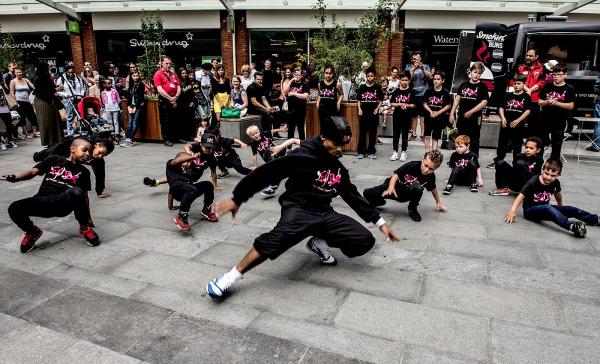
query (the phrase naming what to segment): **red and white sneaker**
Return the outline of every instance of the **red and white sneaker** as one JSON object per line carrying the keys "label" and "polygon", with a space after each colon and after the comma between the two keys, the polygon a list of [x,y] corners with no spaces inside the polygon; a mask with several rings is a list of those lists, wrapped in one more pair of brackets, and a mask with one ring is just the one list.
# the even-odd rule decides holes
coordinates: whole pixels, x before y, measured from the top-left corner
{"label": "red and white sneaker", "polygon": [[90,226],[85,226],[87,227],[81,227],[80,230],[80,234],[86,241],[88,245],[95,247],[99,245],[100,245],[100,243],[99,238],[97,234]]}
{"label": "red and white sneaker", "polygon": [[211,222],[216,222],[219,220],[218,219],[217,215],[213,212],[211,210],[209,207],[204,207],[202,211],[201,212],[201,218],[204,220]]}
{"label": "red and white sneaker", "polygon": [[30,232],[25,233],[25,234],[21,242],[20,249],[21,253],[28,253],[35,249],[36,248],[35,243],[41,236],[43,231],[36,226],[34,226],[34,230]]}
{"label": "red and white sneaker", "polygon": [[180,229],[185,232],[189,232],[191,229],[187,219],[187,216],[183,216],[180,214],[178,214],[173,220],[177,227]]}

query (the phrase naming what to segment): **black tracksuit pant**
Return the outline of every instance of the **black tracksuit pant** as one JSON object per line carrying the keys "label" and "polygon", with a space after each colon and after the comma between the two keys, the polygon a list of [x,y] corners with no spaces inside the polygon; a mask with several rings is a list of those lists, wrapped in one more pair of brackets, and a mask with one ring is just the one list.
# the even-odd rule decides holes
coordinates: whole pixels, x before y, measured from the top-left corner
{"label": "black tracksuit pant", "polygon": [[305,139],[305,128],[306,108],[306,104],[305,106],[295,110],[288,112],[287,118],[288,134],[288,139],[295,138],[295,129],[298,128],[298,137],[301,141]]}
{"label": "black tracksuit pant", "polygon": [[508,188],[513,191],[519,192],[527,181],[529,177],[528,166],[526,162],[522,160],[518,160],[515,166],[512,166],[504,160],[495,161],[495,182],[497,188]]}
{"label": "black tracksuit pant", "polygon": [[339,214],[329,207],[325,210],[313,210],[294,205],[282,206],[281,217],[276,226],[270,231],[259,236],[254,243],[254,248],[262,255],[274,259],[309,236],[324,239],[330,247],[339,248],[345,256],[352,258],[366,254],[374,245],[375,239],[367,229],[355,220],[345,215]]}
{"label": "black tracksuit pant", "polygon": [[8,209],[9,216],[15,224],[25,232],[32,232],[34,229],[34,225],[29,216],[34,216],[47,218],[52,217],[64,217],[74,211],[75,217],[81,226],[88,226],[90,217],[87,197],[85,192],[78,187],[72,187],[59,194],[45,195],[35,195],[31,197],[13,202]]}
{"label": "black tracksuit pant", "polygon": [[[375,115],[370,111],[363,111],[363,115],[359,118],[359,137],[357,153],[360,154],[376,154],[376,147],[377,131],[379,123],[379,115]],[[367,133],[368,135],[368,146],[367,143]]]}
{"label": "black tracksuit pant", "polygon": [[[512,145],[513,161],[515,161],[520,153],[522,148],[524,130],[522,122],[516,127],[512,129],[509,125],[500,128],[497,151],[497,155],[494,161],[500,161],[505,159],[509,143]],[[507,124],[509,123],[507,120]]]}
{"label": "black tracksuit pant", "polygon": [[249,174],[252,170],[248,168],[243,166],[239,156],[237,154],[233,155],[229,154],[231,155],[224,157],[217,157],[217,165],[222,171],[226,171],[228,167],[229,168],[233,168],[239,173],[243,175]]}
{"label": "black tracksuit pant", "polygon": [[409,202],[409,208],[415,208],[418,206],[424,191],[424,186],[417,184],[413,184],[409,185],[397,183],[395,187],[396,193],[398,197],[394,196],[394,195],[382,197],[382,195],[388,188],[390,179],[388,178],[383,184],[370,188],[368,188],[363,191],[363,195],[370,204],[375,207],[385,205],[387,199],[394,200],[400,202]]}
{"label": "black tracksuit pant", "polygon": [[174,126],[176,122],[177,114],[176,110],[171,102],[161,97],[159,99],[159,115],[161,127],[161,132],[163,141],[172,141],[176,139],[174,133],[175,129]]}
{"label": "black tracksuit pant", "polygon": [[402,146],[401,144],[402,151],[406,151],[408,144],[408,137],[411,126],[411,117],[408,115],[404,115],[400,113],[394,113],[393,118],[393,150],[397,152],[398,151],[400,136],[401,135]]}
{"label": "black tracksuit pant", "polygon": [[449,178],[447,184],[453,185],[466,186],[470,186],[476,182],[477,170],[473,163],[469,162],[465,167],[455,166],[452,170]]}
{"label": "black tracksuit pant", "polygon": [[184,181],[178,180],[170,183],[170,192],[173,196],[174,199],[181,202],[179,211],[183,213],[188,213],[193,202],[200,196],[204,195],[204,207],[210,207],[214,200],[214,188],[212,183],[208,181],[204,181],[193,184]]}

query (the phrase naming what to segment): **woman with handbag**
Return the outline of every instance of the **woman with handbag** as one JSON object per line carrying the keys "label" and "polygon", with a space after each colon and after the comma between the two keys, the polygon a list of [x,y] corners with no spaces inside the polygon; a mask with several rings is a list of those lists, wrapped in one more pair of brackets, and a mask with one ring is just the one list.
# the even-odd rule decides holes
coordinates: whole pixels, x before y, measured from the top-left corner
{"label": "woman with handbag", "polygon": [[1,80],[0,87],[0,150],[5,150],[9,147],[19,147],[13,139],[13,125],[7,98],[6,85],[3,80]]}
{"label": "woman with handbag", "polygon": [[239,117],[242,117],[246,115],[248,106],[248,99],[246,91],[243,88],[241,84],[241,77],[237,75],[233,76],[231,81],[232,87],[231,92],[229,98],[228,107],[233,109],[239,111]]}
{"label": "woman with handbag", "polygon": [[[10,94],[19,106],[18,110],[20,117],[19,127],[20,125],[29,140],[35,136],[39,136],[37,118],[30,100],[30,95],[34,89],[34,85],[27,78],[23,77],[23,71],[18,67],[14,69],[15,73],[15,78],[10,81]],[[26,120],[29,120],[30,125],[27,125]]]}
{"label": "woman with handbag", "polygon": [[37,65],[33,82],[35,99],[34,100],[34,108],[37,116],[42,146],[51,146],[60,143],[63,138],[63,132],[61,126],[61,117],[58,110],[64,107],[59,96],[55,85],[51,78],[49,65],[45,62],[41,62]]}
{"label": "woman with handbag", "polygon": [[230,80],[226,77],[224,68],[222,64],[216,66],[214,77],[212,80],[212,88],[214,96],[213,102],[213,106],[217,122],[218,123],[221,117],[221,110],[226,107],[229,97],[231,90],[231,85]]}

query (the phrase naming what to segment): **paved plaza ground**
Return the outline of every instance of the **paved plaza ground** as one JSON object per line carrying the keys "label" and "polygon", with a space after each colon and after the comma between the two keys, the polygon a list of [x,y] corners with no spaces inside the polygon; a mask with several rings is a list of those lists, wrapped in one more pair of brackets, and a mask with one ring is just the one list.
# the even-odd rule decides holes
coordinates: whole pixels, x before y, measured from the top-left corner
{"label": "paved plaza ground", "polygon": [[[420,206],[423,223],[411,222],[405,204],[388,203],[381,212],[402,239],[395,243],[387,242],[375,227],[369,226],[378,241],[368,255],[350,260],[333,250],[339,261],[337,267],[324,267],[301,243],[273,262],[267,262],[241,279],[226,302],[216,303],[205,294],[204,286],[211,277],[232,267],[250,247],[254,237],[274,226],[280,214],[276,198],[266,199],[258,195],[242,207],[235,222],[228,215],[215,224],[198,220],[201,201],[192,208],[193,233],[183,236],[172,222],[173,212],[166,210],[167,187],[149,188],[142,185],[142,176],[162,176],[166,160],[180,150],[181,144],[169,149],[158,144],[141,144],[131,149],[118,148],[107,160],[107,190],[114,194],[109,200],[91,197],[92,213],[103,244],[92,249],[79,236],[74,216],[34,220],[44,231],[37,250],[25,256],[18,251],[22,232],[11,223],[6,211],[9,202],[35,194],[42,178],[15,184],[0,182],[0,362],[5,363],[332,363],[361,362],[394,363],[600,363],[600,227],[588,227],[588,238],[577,239],[551,225],[525,222],[519,213],[518,223],[508,226],[502,220],[514,198],[487,196],[493,185],[493,169],[482,169],[486,185],[477,195],[459,187],[451,196],[442,196],[449,213],[434,213],[432,195],[426,194]],[[600,208],[600,164],[578,164],[570,158],[561,179],[566,203],[597,212]],[[360,191],[383,181],[400,163],[389,161],[391,142],[385,138],[377,160],[358,160],[349,155],[342,157]],[[31,166],[37,141],[0,153],[0,174],[21,171]],[[227,198],[240,178],[233,170],[217,199]],[[423,144],[414,143],[409,150],[409,159],[420,159]],[[450,170],[445,164],[436,174],[440,191]],[[339,211],[357,217],[341,199],[332,204]],[[489,164],[495,150],[483,149],[481,163]],[[242,159],[249,164],[250,150],[241,150]],[[564,149],[569,154],[574,148],[570,141]]]}

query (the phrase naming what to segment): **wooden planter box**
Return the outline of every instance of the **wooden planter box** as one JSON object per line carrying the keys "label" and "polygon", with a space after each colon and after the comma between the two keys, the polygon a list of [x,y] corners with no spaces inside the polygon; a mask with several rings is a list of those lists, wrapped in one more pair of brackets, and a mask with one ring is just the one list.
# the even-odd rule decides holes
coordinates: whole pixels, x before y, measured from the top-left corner
{"label": "wooden planter box", "polygon": [[[146,100],[146,116],[140,118],[138,131],[134,137],[137,140],[163,142],[163,138],[161,132],[159,112],[159,100]],[[124,130],[127,131],[129,117],[128,119],[127,101],[122,99],[121,104],[123,112],[123,122]]]}
{"label": "wooden planter box", "polygon": [[[356,152],[358,143],[359,121],[357,102],[355,101],[348,101],[346,102],[342,102],[340,112],[341,116],[345,118],[350,125],[352,132],[352,138],[350,143],[343,147],[343,151],[348,152]],[[307,102],[306,131],[307,137],[312,137],[320,135],[320,128],[318,115],[316,107],[316,102]]]}

